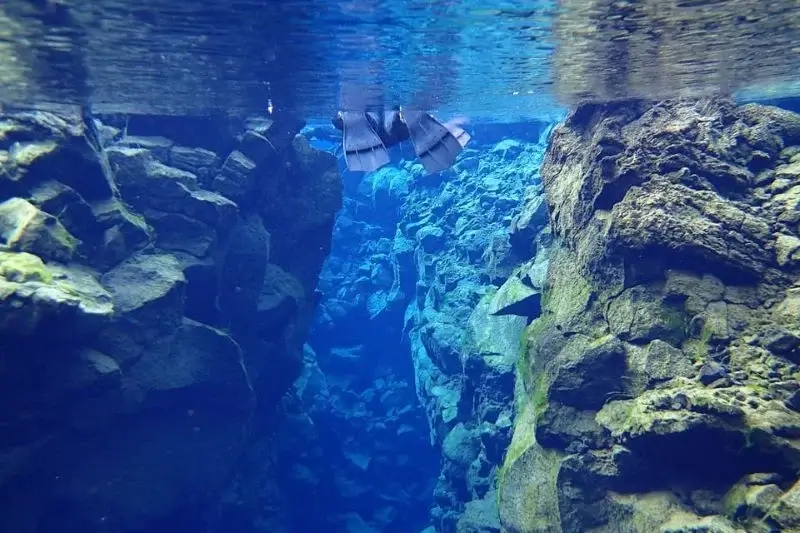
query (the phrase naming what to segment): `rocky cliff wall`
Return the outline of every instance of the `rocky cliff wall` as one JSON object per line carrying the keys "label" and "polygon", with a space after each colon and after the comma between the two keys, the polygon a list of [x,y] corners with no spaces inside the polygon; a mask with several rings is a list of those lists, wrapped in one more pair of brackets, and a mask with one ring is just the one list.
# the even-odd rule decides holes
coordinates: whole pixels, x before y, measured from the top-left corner
{"label": "rocky cliff wall", "polygon": [[228,480],[241,453],[251,443],[254,415],[270,413],[301,371],[303,342],[317,302],[316,283],[330,244],[334,216],[341,204],[341,186],[334,157],[312,149],[298,133],[303,123],[290,117],[247,124],[228,144],[233,150],[219,153],[158,137],[134,137],[108,126],[90,127],[78,119],[39,112],[0,115],[0,293],[0,393],[4,406],[0,421],[0,529],[22,533],[132,531],[148,528],[199,527],[210,501]]}
{"label": "rocky cliff wall", "polygon": [[[452,171],[427,177],[418,163],[405,161],[367,175],[344,172],[345,203],[336,223],[335,245],[319,284],[323,293],[318,318],[311,335],[306,371],[295,387],[296,402],[314,423],[305,425],[303,455],[290,477],[315,485],[327,503],[317,511],[328,516],[325,531],[417,531],[430,524],[425,531],[496,532],[500,528],[494,492],[495,474],[510,436],[513,405],[514,361],[519,352],[519,338],[529,318],[538,313],[526,273],[518,273],[503,291],[495,288],[510,276],[514,265],[534,252],[523,238],[509,241],[507,227],[525,195],[538,197],[542,191],[536,175],[545,148],[540,141],[545,124],[526,124],[513,129],[514,139],[502,139],[510,131],[476,125],[472,142]],[[308,129],[322,147],[329,142],[326,128]],[[546,210],[540,210],[529,226],[546,226]],[[536,266],[542,273],[547,257],[540,255]]]}
{"label": "rocky cliff wall", "polygon": [[[455,165],[453,175],[410,191],[405,218],[398,226],[395,251],[403,283],[412,296],[406,309],[404,328],[410,340],[417,392],[428,418],[431,440],[441,450],[442,461],[431,511],[432,528],[441,533],[486,533],[500,531],[495,491],[496,473],[511,437],[514,389],[514,364],[519,352],[519,338],[527,323],[539,313],[536,302],[528,298],[536,293],[528,273],[513,271],[520,259],[533,257],[533,249],[509,239],[508,227],[523,198],[539,198],[542,192],[537,173],[544,150],[543,144],[507,138],[480,145],[476,142]],[[526,129],[541,133],[545,124],[531,124]],[[546,263],[546,256],[538,255],[539,264]]]}
{"label": "rocky cliff wall", "polygon": [[800,115],[756,104],[737,107],[726,99],[581,106],[554,130],[541,171],[553,241],[541,302],[543,314],[526,329],[523,357],[518,366],[517,410],[513,438],[500,476],[499,501],[503,530],[510,533],[800,531],[797,474],[800,457],[798,398],[800,259]]}

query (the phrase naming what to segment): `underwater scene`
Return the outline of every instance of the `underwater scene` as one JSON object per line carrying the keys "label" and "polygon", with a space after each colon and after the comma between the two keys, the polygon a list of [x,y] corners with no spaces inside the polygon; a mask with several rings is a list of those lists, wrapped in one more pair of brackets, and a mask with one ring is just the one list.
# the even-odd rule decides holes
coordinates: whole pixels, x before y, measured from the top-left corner
{"label": "underwater scene", "polygon": [[0,533],[800,533],[800,0],[136,0],[1,0],[0,5]]}

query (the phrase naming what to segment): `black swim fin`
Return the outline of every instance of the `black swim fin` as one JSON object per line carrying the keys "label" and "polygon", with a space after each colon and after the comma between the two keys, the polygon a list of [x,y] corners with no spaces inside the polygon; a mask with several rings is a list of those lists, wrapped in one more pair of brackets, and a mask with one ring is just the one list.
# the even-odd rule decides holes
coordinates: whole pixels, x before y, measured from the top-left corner
{"label": "black swim fin", "polygon": [[365,112],[351,111],[341,111],[343,137],[342,144],[347,168],[352,171],[361,171],[366,172],[373,171],[388,163],[390,159],[387,149],[372,125],[369,121]]}
{"label": "black swim fin", "polygon": [[435,173],[450,167],[469,139],[469,135],[464,130],[457,126],[451,124],[452,131],[429,114],[417,111],[402,110],[402,117],[408,128],[410,138],[414,147],[415,152],[428,173]]}

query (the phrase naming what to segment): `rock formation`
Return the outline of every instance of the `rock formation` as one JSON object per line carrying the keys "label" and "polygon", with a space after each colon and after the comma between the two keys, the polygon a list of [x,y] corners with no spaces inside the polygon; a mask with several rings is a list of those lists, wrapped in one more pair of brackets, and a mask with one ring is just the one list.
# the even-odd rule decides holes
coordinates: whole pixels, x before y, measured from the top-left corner
{"label": "rock formation", "polygon": [[[775,108],[751,104],[738,107],[726,100],[582,105],[554,130],[541,172],[553,239],[541,302],[542,314],[525,330],[523,355],[518,365],[517,408],[513,438],[500,476],[499,501],[503,530],[512,533],[640,532],[759,532],[800,530],[798,470],[800,458],[797,363],[800,352],[800,183],[800,116]],[[532,199],[525,210],[532,214],[512,227],[516,240],[530,243],[538,225],[539,199]]]}
{"label": "rock formation", "polygon": [[99,136],[78,119],[41,112],[0,115],[0,292],[0,392],[4,404],[0,448],[0,530],[24,533],[130,531],[148,527],[198,528],[181,517],[207,518],[203,512],[229,478],[240,455],[251,442],[252,426],[260,427],[301,371],[303,343],[317,302],[316,282],[329,249],[334,216],[341,204],[341,185],[334,157],[312,149],[302,137],[295,137],[303,123],[289,117],[247,124],[228,153],[217,153],[164,138],[128,136],[109,126],[100,126]]}
{"label": "rock formation", "polygon": [[[426,178],[418,164],[406,163],[346,183],[349,199],[336,231],[346,243],[322,273],[343,191],[336,161],[296,135],[303,123],[292,118],[248,122],[235,133],[207,142],[176,127],[169,138],[152,136],[152,124],[107,117],[97,131],[70,117],[45,112],[0,115],[0,394],[6,407],[0,421],[0,529],[22,533],[129,531],[160,528],[205,531],[403,531],[429,521],[428,533],[759,532],[800,531],[800,384],[800,116],[781,109],[717,100],[582,105],[553,131],[539,178],[542,145],[508,139],[470,147],[449,174]],[[325,296],[309,345],[304,347],[318,301]],[[426,445],[442,453],[438,468]],[[420,512],[433,499],[429,517]]]}
{"label": "rock formation", "polygon": [[[499,531],[499,522],[493,488],[495,473],[510,438],[514,365],[527,315],[539,309],[528,300],[523,281],[496,294],[487,288],[507,278],[516,260],[506,232],[512,210],[519,206],[528,176],[536,174],[544,149],[538,141],[541,128],[527,126],[518,130],[519,140],[498,140],[498,132],[485,127],[474,130],[477,138],[454,169],[437,177],[426,177],[417,163],[402,163],[362,177],[345,174],[346,202],[337,224],[337,248],[324,271],[321,286],[326,295],[311,339],[323,376],[309,382],[328,383],[317,394],[303,396],[318,418],[325,412],[328,425],[336,428],[337,439],[349,461],[336,460],[335,477],[348,482],[346,495],[369,484],[385,499],[398,492],[388,477],[404,476],[404,500],[378,504],[379,517],[365,499],[361,507],[347,495],[340,499],[342,509],[354,509],[365,522],[378,531],[412,531],[408,524],[433,523],[437,531]],[[433,446],[440,459],[429,461],[426,446]],[[358,458],[367,467],[361,472],[351,464]],[[527,194],[537,196],[542,187],[532,186]],[[422,421],[418,419],[418,402],[424,408]],[[432,494],[436,501],[427,517]],[[424,516],[411,517],[425,508]]]}
{"label": "rock formation", "polygon": [[[528,252],[509,241],[507,227],[523,196],[540,197],[541,189],[536,176],[543,152],[543,145],[506,139],[483,145],[476,143],[462,156],[449,178],[411,191],[406,202],[406,216],[398,227],[395,249],[402,277],[412,296],[405,315],[405,329],[409,337],[419,398],[427,414],[433,441],[442,451],[442,465],[434,495],[431,519],[435,531],[467,533],[499,532],[500,525],[496,505],[495,482],[497,467],[510,440],[513,416],[514,362],[519,352],[519,338],[529,319],[538,314],[538,308],[526,299],[527,275],[512,276],[513,266]],[[511,277],[522,285],[497,290],[494,286]]]}

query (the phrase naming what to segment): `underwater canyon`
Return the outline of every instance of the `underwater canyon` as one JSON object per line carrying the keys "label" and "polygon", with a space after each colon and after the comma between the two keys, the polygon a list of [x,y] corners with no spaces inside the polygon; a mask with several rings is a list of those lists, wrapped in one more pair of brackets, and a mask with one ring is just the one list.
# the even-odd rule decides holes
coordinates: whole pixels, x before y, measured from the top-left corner
{"label": "underwater canyon", "polygon": [[95,130],[76,118],[43,111],[4,111],[0,119],[0,227],[4,246],[0,256],[0,389],[4,402],[0,448],[0,529],[19,533],[204,531],[222,533],[331,531],[344,533],[747,532],[800,531],[800,485],[796,485],[800,440],[800,115],[777,107],[712,98],[581,105],[557,124],[534,122],[511,127],[471,126],[473,139],[451,170],[427,177],[418,163],[404,161],[363,176],[345,172],[325,147],[326,133],[292,115],[236,123],[98,115]]}

